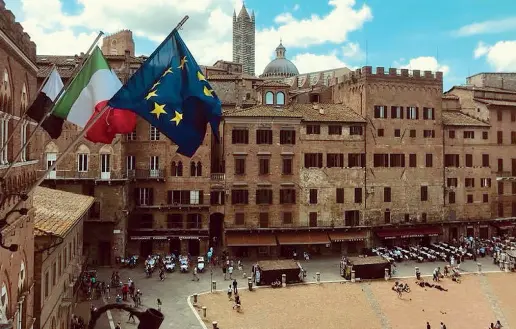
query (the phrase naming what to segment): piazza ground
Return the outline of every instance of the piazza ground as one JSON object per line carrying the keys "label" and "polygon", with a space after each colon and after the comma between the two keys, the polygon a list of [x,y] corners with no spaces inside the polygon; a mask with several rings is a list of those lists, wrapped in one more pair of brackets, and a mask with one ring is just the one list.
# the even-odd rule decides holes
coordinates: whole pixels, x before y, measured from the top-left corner
{"label": "piazza ground", "polygon": [[[445,321],[449,328],[485,328],[499,316],[493,309],[492,300],[496,296],[498,311],[503,313],[511,328],[516,328],[516,307],[511,300],[516,295],[515,274],[506,274],[479,276],[473,274],[464,276],[464,281],[461,285],[444,282],[451,290],[447,293],[415,287],[413,278],[408,281],[414,291],[399,301],[390,288],[394,281],[380,281],[363,284],[334,284],[324,283],[318,287],[310,285],[277,289],[262,288],[250,293],[245,290],[247,280],[243,278],[243,272],[250,273],[251,261],[244,261],[244,272],[235,271],[242,293],[243,312],[239,315],[234,311],[224,292],[201,296],[199,301],[208,307],[207,323],[211,326],[211,321],[217,321],[222,329],[241,328],[299,328],[299,323],[304,323],[308,329],[322,324],[328,328],[336,328],[343,323],[360,323],[364,321],[369,326],[359,325],[350,327],[365,328],[424,328],[421,324],[431,320],[434,328],[438,328],[438,321]],[[172,273],[161,283],[156,276],[146,278],[142,267],[130,270],[124,269],[119,270],[124,282],[131,277],[143,294],[143,307],[156,307],[156,299],[160,298],[163,304],[162,310],[166,317],[160,329],[176,328],[197,329],[203,328],[187,303],[188,296],[210,290],[210,271],[200,274],[200,282],[192,281],[191,274]],[[322,281],[340,280],[338,258],[317,258],[301,264],[308,271],[307,281],[315,281],[315,273],[320,272]],[[420,267],[422,274],[429,275],[436,266],[444,267],[444,263],[422,263],[405,262],[397,264],[397,276],[414,276],[414,266]],[[123,329],[135,329],[137,324],[127,323],[128,313],[113,310],[112,317],[115,322],[120,321]],[[226,290],[230,282],[223,280],[221,268],[214,268],[213,280],[217,282],[217,289]],[[477,269],[476,262],[467,261],[460,265],[465,273],[475,273]],[[478,259],[482,264],[483,271],[496,271],[491,258]],[[109,281],[113,268],[98,268],[100,280]],[[105,315],[99,322],[98,328],[109,328],[108,319]],[[284,322],[285,326],[280,326],[278,319],[283,317],[297,320]],[[90,303],[82,303],[86,320]],[[465,325],[472,319],[476,319],[473,327]],[[103,300],[93,302],[98,306],[103,305]],[[417,321],[417,326],[403,326]],[[266,319],[275,321],[267,324]]]}

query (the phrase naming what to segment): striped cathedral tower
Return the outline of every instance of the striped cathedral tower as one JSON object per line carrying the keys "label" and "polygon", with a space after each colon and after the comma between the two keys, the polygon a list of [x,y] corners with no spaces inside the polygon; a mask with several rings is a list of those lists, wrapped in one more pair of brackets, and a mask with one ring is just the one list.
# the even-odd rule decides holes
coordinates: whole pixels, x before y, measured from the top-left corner
{"label": "striped cathedral tower", "polygon": [[244,3],[237,17],[235,10],[233,16],[233,62],[242,64],[243,68],[243,72],[255,76],[255,16],[254,11],[249,15]]}

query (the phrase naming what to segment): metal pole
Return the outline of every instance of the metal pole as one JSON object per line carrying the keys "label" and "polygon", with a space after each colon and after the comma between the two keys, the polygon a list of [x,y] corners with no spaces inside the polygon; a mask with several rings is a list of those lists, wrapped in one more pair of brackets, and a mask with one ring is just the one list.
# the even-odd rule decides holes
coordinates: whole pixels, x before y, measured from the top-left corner
{"label": "metal pole", "polygon": [[[46,118],[52,114],[55,108],[55,102],[52,109],[42,118],[38,124],[32,131],[24,145],[23,144],[19,151],[13,159],[9,166],[0,179],[0,182],[4,181],[5,179],[12,169],[17,160],[23,151],[23,150],[30,142],[35,135],[38,128],[42,125]],[[91,45],[81,63],[78,67],[82,68],[85,64],[88,58],[89,58],[89,54],[94,47],[97,43],[104,33],[100,31],[97,37]],[[76,78],[79,70],[75,76],[67,82],[67,83],[61,90],[56,97],[55,101],[57,101],[64,92]]]}
{"label": "metal pole", "polygon": [[211,266],[210,271],[210,287],[211,287],[210,289],[212,293],[213,291],[213,269]]}
{"label": "metal pole", "polygon": [[16,125],[13,129],[6,142],[3,143],[0,149],[0,154],[3,154],[2,153],[12,139],[15,134],[15,132],[23,121],[29,108],[31,107],[37,98],[53,71],[56,67],[56,64],[53,64],[52,68],[49,73],[45,78],[43,82],[37,91],[29,105],[25,110],[23,114],[20,115],[20,121],[19,119]]}

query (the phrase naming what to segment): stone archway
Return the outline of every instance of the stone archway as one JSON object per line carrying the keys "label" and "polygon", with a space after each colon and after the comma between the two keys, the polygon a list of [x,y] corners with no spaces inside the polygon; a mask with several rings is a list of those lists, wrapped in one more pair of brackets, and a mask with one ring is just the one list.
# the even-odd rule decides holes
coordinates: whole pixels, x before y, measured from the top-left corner
{"label": "stone archway", "polygon": [[224,224],[224,215],[221,213],[217,213],[210,214],[209,225],[209,236],[210,240],[209,245],[214,247],[221,246],[223,243],[222,238],[223,240]]}

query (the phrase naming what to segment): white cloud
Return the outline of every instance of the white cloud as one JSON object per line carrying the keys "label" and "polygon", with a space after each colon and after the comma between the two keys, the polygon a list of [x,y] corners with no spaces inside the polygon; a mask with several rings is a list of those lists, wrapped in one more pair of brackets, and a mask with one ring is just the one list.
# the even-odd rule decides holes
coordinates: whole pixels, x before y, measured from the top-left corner
{"label": "white cloud", "polygon": [[343,56],[350,59],[359,60],[364,58],[364,53],[361,49],[359,44],[357,43],[350,42],[348,43],[342,47],[342,52]]}
{"label": "white cloud", "polygon": [[481,34],[488,34],[499,33],[514,30],[516,30],[516,16],[504,19],[496,20],[489,20],[481,22],[478,22],[463,26],[453,33],[458,36],[469,36]]}
{"label": "white cloud", "polygon": [[516,39],[511,41],[500,41],[493,45],[492,46],[484,44],[483,42],[479,42],[478,46],[474,51],[474,58],[486,57],[486,60],[490,66],[498,72],[507,71],[516,71]]}
{"label": "white cloud", "polygon": [[347,67],[353,70],[353,68],[349,66],[338,58],[335,53],[330,54],[326,55],[318,55],[310,53],[303,53],[295,56],[292,61],[296,66],[300,73],[304,73],[320,71],[334,68],[338,68]]}
{"label": "white cloud", "polygon": [[295,11],[299,10],[300,6],[299,4],[295,4],[293,8],[293,11]]}
{"label": "white cloud", "polygon": [[408,61],[409,62],[404,64],[399,62],[395,62],[394,65],[396,67],[413,70],[430,71],[434,72],[438,71],[443,72],[443,75],[446,75],[450,70],[449,66],[445,65],[439,63],[435,57],[427,56],[420,56],[422,57],[413,58]]}
{"label": "white cloud", "polygon": [[[82,9],[77,15],[67,15],[62,12],[61,0],[21,0],[24,20],[22,24],[38,46],[38,53],[69,54],[79,53],[86,50],[95,37],[97,30],[113,33],[121,29],[130,29],[137,36],[160,42],[186,14],[190,16],[181,33],[198,62],[202,64],[211,64],[218,59],[232,60],[232,18],[233,10],[240,11],[242,0],[197,0],[193,1],[175,0],[154,0],[150,7],[148,0],[77,0]],[[337,45],[347,41],[348,33],[361,28],[364,23],[372,19],[371,9],[366,5],[357,8],[354,0],[329,0],[330,11],[325,16],[315,15],[308,17],[296,17],[291,13],[284,13],[276,18],[276,26],[266,27],[256,31],[256,73],[260,74],[271,59],[281,37],[286,48],[301,48],[329,43]],[[343,53],[353,54],[353,44],[348,44]],[[141,53],[136,44],[137,53]],[[294,5],[293,12],[298,9]]]}

